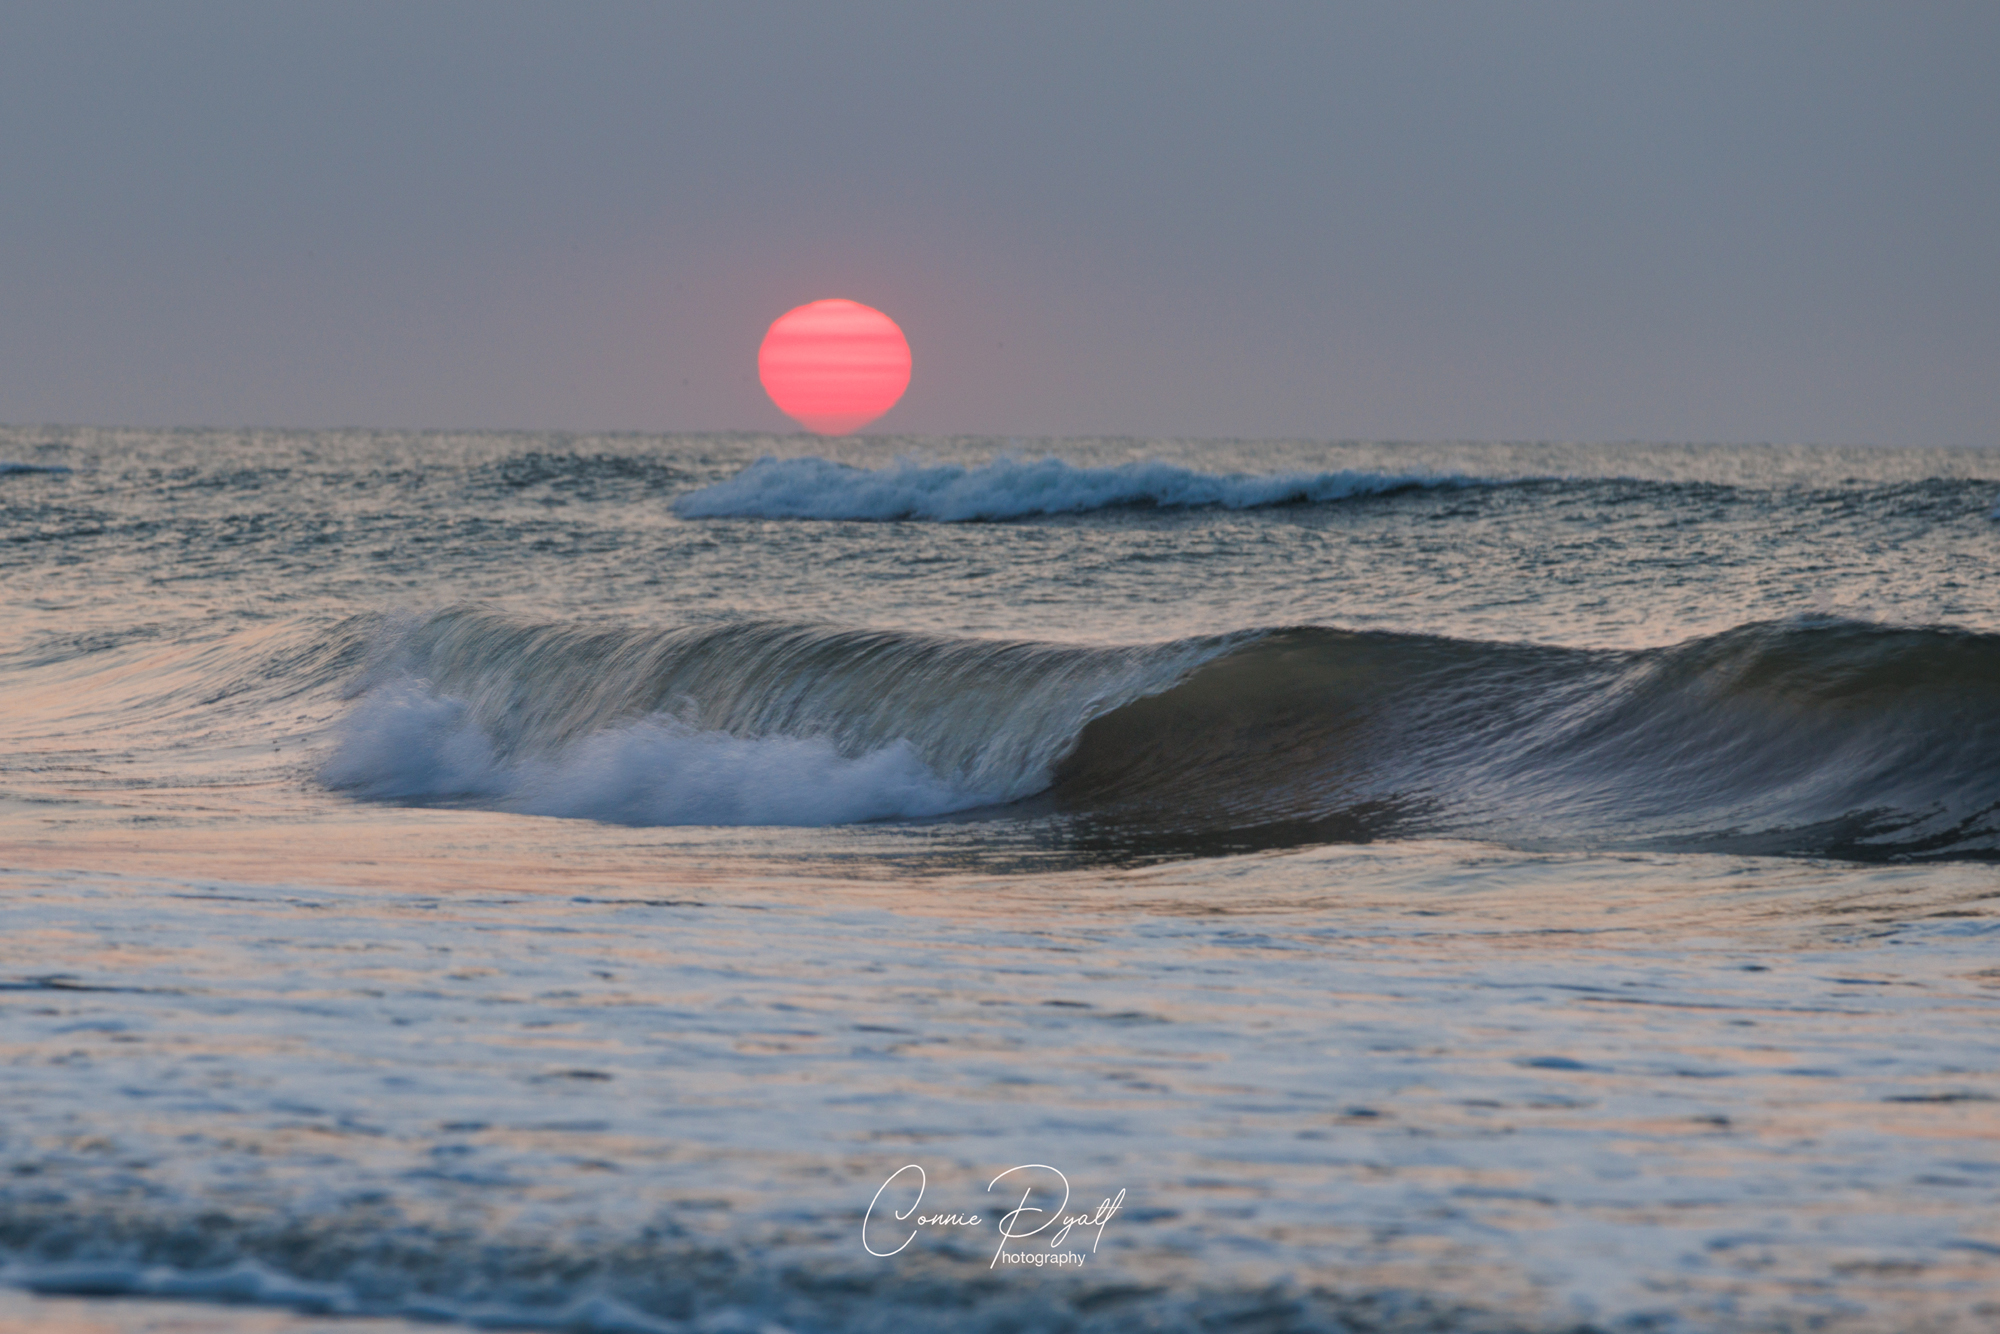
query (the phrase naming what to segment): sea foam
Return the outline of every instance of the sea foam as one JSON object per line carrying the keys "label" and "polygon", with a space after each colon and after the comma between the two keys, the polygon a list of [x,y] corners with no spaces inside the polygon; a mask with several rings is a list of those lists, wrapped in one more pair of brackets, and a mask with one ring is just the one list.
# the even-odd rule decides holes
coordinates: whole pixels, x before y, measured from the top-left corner
{"label": "sea foam", "polygon": [[746,737],[698,729],[661,714],[594,731],[549,754],[508,757],[474,718],[467,704],[406,680],[372,690],[341,726],[340,740],[319,771],[324,783],[375,800],[472,804],[524,814],[587,819],[627,825],[816,826],[893,818],[921,818],[989,803],[991,796],[957,787],[936,776],[908,741],[897,740],[857,756],[845,755],[824,737]]}
{"label": "sea foam", "polygon": [[1350,470],[1215,475],[1155,460],[1107,467],[1081,467],[1053,458],[1030,460],[1002,458],[977,466],[902,461],[876,470],[811,457],[762,458],[731,478],[683,495],[673,505],[684,518],[746,517],[876,521],[909,520],[956,522],[1009,519],[1133,507],[1250,509],[1289,504],[1317,504],[1424,488],[1482,485],[1482,480],[1455,474],[1389,473]]}

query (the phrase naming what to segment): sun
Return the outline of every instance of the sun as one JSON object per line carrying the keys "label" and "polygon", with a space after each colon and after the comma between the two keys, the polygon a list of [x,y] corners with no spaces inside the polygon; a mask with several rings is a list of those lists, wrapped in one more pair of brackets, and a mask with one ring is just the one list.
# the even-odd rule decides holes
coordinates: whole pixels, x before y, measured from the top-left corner
{"label": "sun", "polygon": [[861,303],[839,298],[816,301],[791,309],[772,323],[758,351],[759,380],[777,407],[808,430],[821,435],[848,435],[883,415],[900,400],[911,378],[911,351],[902,330],[887,314]]}

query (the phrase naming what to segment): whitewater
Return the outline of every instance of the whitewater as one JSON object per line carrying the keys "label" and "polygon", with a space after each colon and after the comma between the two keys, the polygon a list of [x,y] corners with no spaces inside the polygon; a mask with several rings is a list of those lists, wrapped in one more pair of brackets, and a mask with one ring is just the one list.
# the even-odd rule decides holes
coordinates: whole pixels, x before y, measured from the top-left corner
{"label": "whitewater", "polygon": [[903,1330],[1955,1331],[1988,1328],[2000,1303],[2000,962],[2000,452],[1779,446],[935,439],[0,428],[0,894],[0,1042],[0,1325],[406,1332],[448,1326],[705,1333]]}

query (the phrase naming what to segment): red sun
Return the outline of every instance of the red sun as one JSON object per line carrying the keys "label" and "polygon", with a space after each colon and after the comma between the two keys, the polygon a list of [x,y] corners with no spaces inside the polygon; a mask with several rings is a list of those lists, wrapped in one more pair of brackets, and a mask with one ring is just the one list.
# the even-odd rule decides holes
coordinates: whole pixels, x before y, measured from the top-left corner
{"label": "red sun", "polygon": [[825,299],[796,307],[774,321],[758,349],[759,378],[774,403],[808,430],[823,435],[847,435],[883,415],[900,400],[911,378],[911,351],[902,330],[884,313],[848,299]]}

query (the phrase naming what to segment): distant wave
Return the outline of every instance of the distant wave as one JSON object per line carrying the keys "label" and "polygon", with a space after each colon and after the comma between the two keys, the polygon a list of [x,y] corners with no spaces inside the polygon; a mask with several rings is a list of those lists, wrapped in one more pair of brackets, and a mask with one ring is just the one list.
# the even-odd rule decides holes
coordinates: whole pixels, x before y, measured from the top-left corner
{"label": "distant wave", "polygon": [[680,496],[673,508],[685,518],[747,517],[877,521],[926,520],[942,522],[989,521],[1134,507],[1247,509],[1292,504],[1318,504],[1425,488],[1487,485],[1492,483],[1457,474],[1385,473],[1346,470],[1263,474],[1210,474],[1155,460],[1105,467],[1080,467],[1052,458],[1028,461],[1002,458],[980,466],[904,462],[869,470],[814,457],[781,459],[766,456],[729,479]]}
{"label": "distant wave", "polygon": [[321,775],[326,784],[378,800],[455,803],[636,824],[812,824],[927,816],[999,804],[1157,846],[1188,838],[1270,844],[1427,835],[1565,847],[1619,845],[1850,857],[2000,857],[2000,636],[1833,621],[1763,623],[1655,650],[1583,650],[1302,626],[1115,649],[975,640],[768,622],[673,630],[565,628],[459,609],[400,627],[369,678]]}
{"label": "distant wave", "polygon": [[47,465],[0,461],[0,475],[31,473],[58,474],[69,473],[73,469],[64,465]]}

